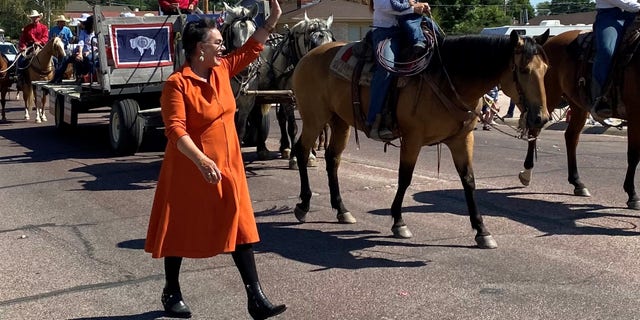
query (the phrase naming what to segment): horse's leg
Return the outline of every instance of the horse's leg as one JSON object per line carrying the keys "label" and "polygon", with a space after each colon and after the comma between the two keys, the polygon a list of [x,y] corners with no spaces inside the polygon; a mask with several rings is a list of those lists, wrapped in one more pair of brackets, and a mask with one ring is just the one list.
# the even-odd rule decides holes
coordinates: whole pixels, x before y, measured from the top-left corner
{"label": "horse's leg", "polygon": [[283,159],[289,159],[291,150],[291,145],[287,135],[287,125],[286,120],[287,122],[286,116],[284,110],[285,106],[282,104],[278,104],[276,108],[276,117],[278,122],[280,133],[280,141],[279,151]]}
{"label": "horse's leg", "polygon": [[8,87],[3,84],[1,89],[0,96],[0,102],[2,110],[1,111],[1,117],[0,121],[6,121],[5,107],[6,105],[6,96],[8,91]]}
{"label": "horse's leg", "polygon": [[310,208],[310,200],[312,196],[307,167],[309,154],[316,136],[311,131],[307,130],[303,126],[302,134],[298,140],[294,145],[292,152],[293,156],[296,160],[296,164],[298,168],[300,179],[300,192],[299,196],[302,202],[298,203],[295,208],[294,213],[298,221],[303,223],[306,222],[306,216]]}
{"label": "horse's leg", "polygon": [[43,93],[40,108],[40,116],[42,121],[44,122],[48,121],[47,116],[46,118],[45,106],[47,105],[47,101],[48,95]]}
{"label": "horse's leg", "polygon": [[25,106],[25,114],[24,119],[26,120],[30,120],[30,115],[31,105],[33,102],[33,100],[31,96],[33,93],[30,85],[25,84],[24,86],[23,84],[23,99]]}
{"label": "horse's leg", "polygon": [[330,192],[331,206],[337,210],[337,218],[339,222],[349,224],[356,223],[356,219],[352,215],[345,207],[341,197],[339,185],[338,172],[342,153],[346,147],[349,136],[349,125],[342,119],[334,117],[331,122],[331,126],[334,136],[325,152],[325,158]]}
{"label": "horse's leg", "polygon": [[477,232],[475,240],[479,248],[488,249],[497,248],[497,244],[488,230],[483,223],[483,219],[478,210],[475,198],[475,180],[472,165],[474,138],[472,132],[466,135],[452,140],[447,144],[451,151],[454,163],[461,180],[463,187],[472,227]]}
{"label": "horse's leg", "polygon": [[[421,147],[420,141],[412,136],[405,136],[401,146],[400,160],[398,176],[398,188],[391,207],[391,214],[394,221],[391,229],[395,238],[410,238],[413,236],[411,232],[404,222],[402,216],[402,204],[407,189],[411,182],[415,166]],[[330,142],[332,144],[335,136],[332,129],[332,136]]]}
{"label": "horse's leg", "polygon": [[567,128],[564,134],[565,138],[565,143],[567,155],[568,173],[568,180],[574,187],[574,195],[587,197],[591,196],[590,192],[581,181],[579,175],[577,165],[576,153],[580,135],[585,125],[586,120],[588,116],[588,112],[583,110],[580,108],[571,108],[571,117]]}
{"label": "horse's leg", "polygon": [[258,126],[257,131],[257,135],[256,148],[259,160],[267,160],[269,157],[269,151],[266,146],[266,141],[268,137],[269,132],[270,124],[269,112],[272,104],[261,104],[259,109],[254,107],[256,110],[252,111],[255,113],[253,123],[257,123]]}
{"label": "horse's leg", "polygon": [[532,171],[534,166],[534,158],[537,146],[537,138],[542,131],[539,129],[530,129],[528,134],[530,138],[527,145],[527,152],[525,157],[524,166],[524,170],[520,172],[518,176],[520,181],[524,186],[528,186],[530,183],[532,175]]}
{"label": "horse's leg", "polygon": [[640,200],[637,195],[635,189],[635,174],[637,166],[640,160],[640,139],[636,128],[632,126],[628,126],[628,149],[627,154],[628,166],[623,186],[629,197],[627,203],[628,208],[638,210],[640,209]]}

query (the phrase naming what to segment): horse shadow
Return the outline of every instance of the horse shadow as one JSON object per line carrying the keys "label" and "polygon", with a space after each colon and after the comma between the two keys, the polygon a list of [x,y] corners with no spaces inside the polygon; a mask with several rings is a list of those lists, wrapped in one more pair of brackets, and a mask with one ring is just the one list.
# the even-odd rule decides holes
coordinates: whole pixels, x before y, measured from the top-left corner
{"label": "horse shadow", "polygon": [[164,319],[166,316],[165,312],[161,311],[149,311],[139,314],[126,315],[114,316],[105,316],[91,317],[73,318],[68,320],[145,320],[160,319]]}
{"label": "horse shadow", "polygon": [[[543,193],[523,192],[521,187],[512,187],[512,188],[476,190],[476,198],[480,212],[485,216],[501,217],[509,219],[534,228],[544,233],[544,236],[555,235],[594,235],[617,236],[639,236],[639,232],[634,230],[633,226],[626,228],[606,227],[578,222],[583,219],[596,218],[640,218],[639,216],[601,212],[600,210],[612,208],[595,204],[581,205],[574,205],[561,201],[546,201],[522,198],[528,195],[536,196]],[[466,204],[462,190],[440,190],[414,193],[413,199],[425,205],[403,207],[403,213],[434,213],[449,212],[457,215],[468,216]],[[374,214],[389,215],[389,209],[370,211]]]}
{"label": "horse shadow", "polygon": [[[9,156],[0,158],[0,163],[25,163],[46,162],[71,158],[80,159],[90,159],[111,158],[115,156],[111,149],[108,132],[108,127],[103,123],[84,123],[72,129],[62,132],[51,126],[42,126],[11,128],[7,125],[0,132],[0,136],[16,145],[28,149],[23,157]],[[139,153],[162,151],[166,142],[163,137],[156,132],[152,132],[146,134],[140,149]]]}
{"label": "horse shadow", "polygon": [[[263,222],[258,224],[261,242],[255,245],[256,251],[274,253],[288,259],[316,266],[313,271],[321,271],[329,269],[345,269],[388,268],[411,268],[427,266],[430,260],[417,260],[407,257],[395,260],[379,257],[374,254],[368,255],[367,250],[376,247],[427,247],[432,245],[415,244],[397,241],[389,237],[380,235],[379,231],[367,230],[352,230],[324,231],[314,228],[314,223],[308,223],[304,224],[283,222]],[[258,217],[290,214],[293,208],[285,207],[275,207],[255,213]]]}
{"label": "horse shadow", "polygon": [[69,170],[71,172],[81,172],[96,178],[77,181],[82,184],[82,190],[99,191],[122,190],[138,190],[151,189],[155,188],[160,169],[161,159],[150,162],[141,162],[124,160],[115,162],[87,165]]}

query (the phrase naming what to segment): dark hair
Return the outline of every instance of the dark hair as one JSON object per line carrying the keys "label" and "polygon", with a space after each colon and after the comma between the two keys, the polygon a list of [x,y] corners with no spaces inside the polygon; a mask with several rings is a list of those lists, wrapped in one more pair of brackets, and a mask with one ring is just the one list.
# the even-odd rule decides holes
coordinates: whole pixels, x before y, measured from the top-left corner
{"label": "dark hair", "polygon": [[85,32],[88,34],[92,33],[94,28],[94,18],[93,16],[89,16],[84,22],[81,22],[83,25],[85,29]]}
{"label": "dark hair", "polygon": [[205,18],[200,20],[192,21],[187,24],[184,29],[182,42],[185,53],[185,59],[190,62],[191,62],[190,58],[196,49],[197,43],[205,40],[209,31],[217,28],[214,20],[209,19]]}

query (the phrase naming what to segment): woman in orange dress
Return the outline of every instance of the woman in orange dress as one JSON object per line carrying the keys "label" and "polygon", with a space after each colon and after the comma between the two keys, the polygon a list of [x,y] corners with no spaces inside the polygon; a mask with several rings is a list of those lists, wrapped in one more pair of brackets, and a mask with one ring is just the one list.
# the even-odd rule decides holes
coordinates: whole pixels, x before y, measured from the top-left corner
{"label": "woman in orange dress", "polygon": [[244,69],[257,58],[281,14],[281,10],[277,0],[270,0],[271,13],[264,26],[257,29],[245,45],[227,56],[221,56],[224,49],[221,33],[210,20],[201,20],[188,23],[182,35],[186,60],[185,64],[168,78],[164,86],[161,98],[162,115],[168,141],[153,204],[144,251],[150,252],[154,258],[164,257],[166,282],[161,301],[166,312],[173,316],[191,317],[190,309],[183,300],[178,279],[182,258],[204,258],[230,252],[243,280],[248,297],[248,310],[253,319],[265,319],[281,313],[287,308],[283,305],[273,306],[263,293],[258,280],[252,244],[259,241],[257,229],[248,189],[240,146],[234,123],[236,105],[229,79]]}

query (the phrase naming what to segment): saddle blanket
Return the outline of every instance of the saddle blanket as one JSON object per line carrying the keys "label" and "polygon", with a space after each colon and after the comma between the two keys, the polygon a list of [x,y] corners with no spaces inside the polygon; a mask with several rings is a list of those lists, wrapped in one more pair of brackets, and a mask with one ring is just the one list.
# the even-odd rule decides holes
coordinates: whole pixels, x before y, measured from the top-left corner
{"label": "saddle blanket", "polygon": [[[354,53],[354,45],[362,45],[360,40],[346,44],[342,47],[334,57],[330,64],[330,70],[332,71],[337,75],[348,81],[352,80],[354,70],[359,59]],[[374,61],[367,61],[364,65],[359,81],[359,85],[364,86],[370,86],[371,81],[375,67]],[[408,77],[399,77],[397,83],[397,87],[404,87],[408,81]]]}

